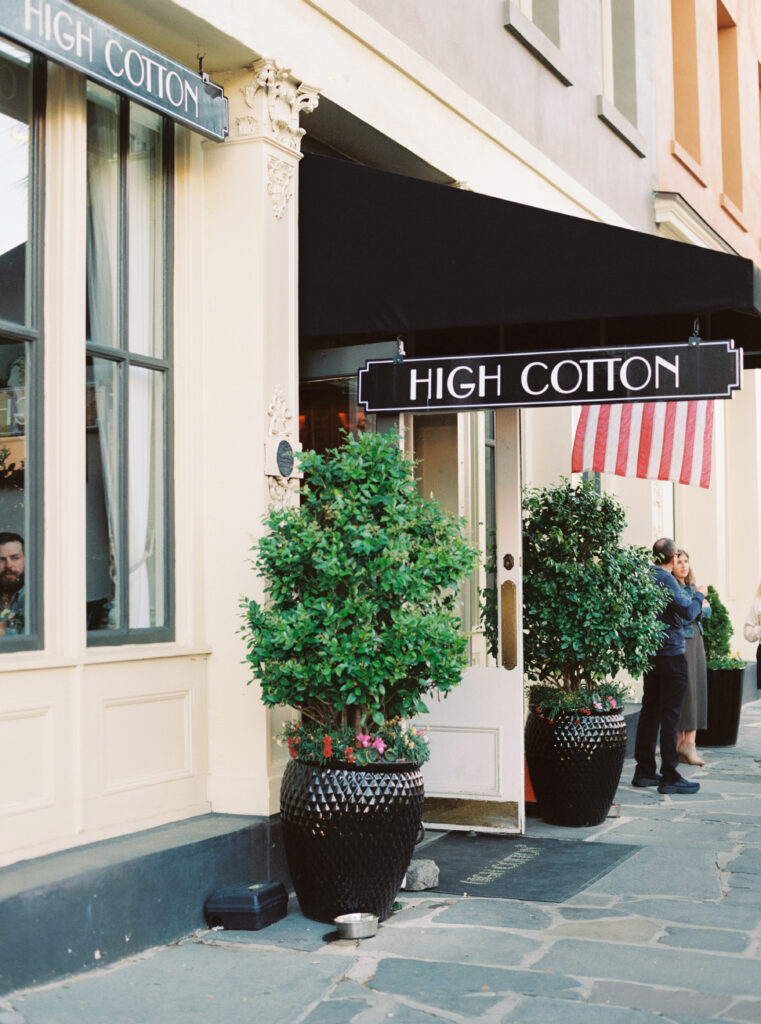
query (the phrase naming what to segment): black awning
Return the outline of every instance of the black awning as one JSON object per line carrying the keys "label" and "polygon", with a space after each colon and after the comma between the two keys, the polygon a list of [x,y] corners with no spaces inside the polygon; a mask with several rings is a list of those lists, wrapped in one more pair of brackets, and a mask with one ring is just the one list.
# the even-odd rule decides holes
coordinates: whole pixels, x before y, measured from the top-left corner
{"label": "black awning", "polygon": [[751,260],[655,236],[364,167],[341,160],[307,154],[300,167],[300,335],[340,338],[339,336],[500,326],[503,347],[529,349],[587,344],[658,343],[686,341],[697,316],[705,339],[731,338],[745,350],[745,366],[761,366],[761,276]]}

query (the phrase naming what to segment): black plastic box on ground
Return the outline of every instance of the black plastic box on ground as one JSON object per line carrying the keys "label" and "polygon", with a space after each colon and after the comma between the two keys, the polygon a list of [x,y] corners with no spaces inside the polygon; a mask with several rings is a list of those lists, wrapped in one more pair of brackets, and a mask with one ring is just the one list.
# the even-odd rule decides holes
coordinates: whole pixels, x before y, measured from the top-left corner
{"label": "black plastic box on ground", "polygon": [[207,900],[204,907],[205,920],[210,928],[221,926],[228,930],[259,930],[281,919],[286,915],[288,896],[284,885],[279,882],[262,881],[246,885],[236,885],[217,889]]}

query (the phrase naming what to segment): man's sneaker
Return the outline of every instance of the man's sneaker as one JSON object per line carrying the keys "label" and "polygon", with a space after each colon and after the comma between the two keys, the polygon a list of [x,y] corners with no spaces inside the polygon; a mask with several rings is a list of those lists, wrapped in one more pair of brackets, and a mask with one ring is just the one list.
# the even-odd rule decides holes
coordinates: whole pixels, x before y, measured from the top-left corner
{"label": "man's sneaker", "polygon": [[636,773],[632,780],[632,785],[636,787],[649,787],[660,786],[663,782],[663,777],[658,774],[652,776],[638,775]]}
{"label": "man's sneaker", "polygon": [[700,783],[689,781],[683,777],[679,777],[675,780],[671,781],[662,781],[658,788],[658,792],[662,794],[695,794],[700,788]]}

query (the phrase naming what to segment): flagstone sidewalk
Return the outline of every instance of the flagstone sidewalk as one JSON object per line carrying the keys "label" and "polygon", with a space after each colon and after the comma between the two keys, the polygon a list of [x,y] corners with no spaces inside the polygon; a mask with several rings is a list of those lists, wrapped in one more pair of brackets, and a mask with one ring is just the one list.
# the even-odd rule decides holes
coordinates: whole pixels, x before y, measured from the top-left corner
{"label": "flagstone sidewalk", "polygon": [[[429,1022],[531,1023],[563,1020],[563,1024],[720,1021],[761,1022],[761,701],[745,704],[737,747],[704,749],[706,768],[685,770],[702,785],[695,796],[667,796],[631,787],[632,761],[626,763],[616,799],[618,815],[591,829],[562,829],[529,818],[528,836],[584,842],[636,844],[640,849],[571,898],[559,903],[402,893],[402,909],[381,926],[376,937],[362,941],[325,941],[330,927],[306,920],[292,899],[287,918],[259,932],[204,931],[110,967],[44,987],[11,994],[0,1001],[0,1024],[165,1024],[273,1022],[277,1024],[422,1024]],[[435,859],[435,836],[421,855]]]}

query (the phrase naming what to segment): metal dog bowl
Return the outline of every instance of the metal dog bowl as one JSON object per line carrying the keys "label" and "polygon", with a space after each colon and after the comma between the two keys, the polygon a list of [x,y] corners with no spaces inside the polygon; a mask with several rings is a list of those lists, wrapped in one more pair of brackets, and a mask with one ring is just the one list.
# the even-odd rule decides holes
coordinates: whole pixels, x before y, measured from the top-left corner
{"label": "metal dog bowl", "polygon": [[378,917],[372,914],[359,912],[341,915],[335,918],[334,922],[341,937],[349,939],[359,939],[371,937],[377,933],[378,925]]}

